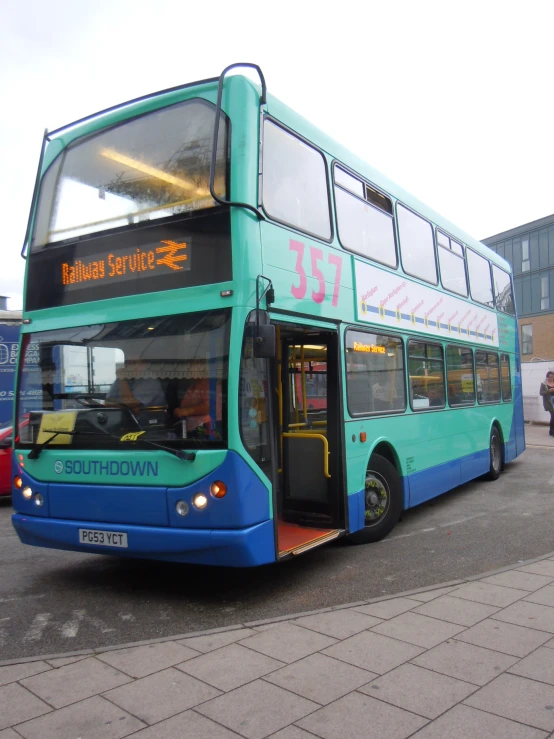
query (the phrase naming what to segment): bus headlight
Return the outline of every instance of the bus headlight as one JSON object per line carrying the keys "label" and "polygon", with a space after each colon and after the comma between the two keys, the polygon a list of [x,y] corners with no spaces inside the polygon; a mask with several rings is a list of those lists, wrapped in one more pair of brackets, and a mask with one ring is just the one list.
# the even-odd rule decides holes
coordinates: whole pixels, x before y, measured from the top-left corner
{"label": "bus headlight", "polygon": [[202,493],[197,493],[193,498],[193,503],[196,508],[200,510],[205,509],[208,503],[208,499],[206,495]]}
{"label": "bus headlight", "polygon": [[27,500],[31,499],[33,495],[33,493],[32,489],[28,486],[27,486],[22,489],[22,493],[23,497]]}
{"label": "bus headlight", "polygon": [[23,485],[23,481],[21,477],[19,476],[15,476],[14,479],[14,486],[19,489],[21,489]]}
{"label": "bus headlight", "polygon": [[178,515],[183,516],[183,517],[187,515],[189,511],[189,507],[185,500],[178,500],[175,505],[175,509]]}
{"label": "bus headlight", "polygon": [[42,494],[38,493],[34,495],[34,504],[38,507],[42,507],[44,500]]}

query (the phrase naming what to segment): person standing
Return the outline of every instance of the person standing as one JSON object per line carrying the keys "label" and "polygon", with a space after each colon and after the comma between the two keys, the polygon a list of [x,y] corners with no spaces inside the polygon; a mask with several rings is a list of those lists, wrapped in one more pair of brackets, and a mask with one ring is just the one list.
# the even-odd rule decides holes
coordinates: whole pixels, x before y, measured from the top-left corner
{"label": "person standing", "polygon": [[540,394],[543,398],[543,405],[545,410],[550,413],[550,423],[549,434],[554,437],[554,371],[548,371],[544,382],[540,386]]}

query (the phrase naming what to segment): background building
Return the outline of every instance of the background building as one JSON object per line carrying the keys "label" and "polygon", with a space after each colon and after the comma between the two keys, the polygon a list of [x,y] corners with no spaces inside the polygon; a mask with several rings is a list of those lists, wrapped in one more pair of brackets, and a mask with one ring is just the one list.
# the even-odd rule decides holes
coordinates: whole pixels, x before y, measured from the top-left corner
{"label": "background building", "polygon": [[510,263],[513,269],[515,299],[518,316],[521,356],[523,363],[539,360],[554,360],[554,214],[481,240]]}
{"label": "background building", "polygon": [[13,409],[14,402],[13,393],[18,353],[20,326],[22,318],[22,311],[12,311],[7,309],[7,300],[6,296],[0,296],[0,429],[12,423]]}

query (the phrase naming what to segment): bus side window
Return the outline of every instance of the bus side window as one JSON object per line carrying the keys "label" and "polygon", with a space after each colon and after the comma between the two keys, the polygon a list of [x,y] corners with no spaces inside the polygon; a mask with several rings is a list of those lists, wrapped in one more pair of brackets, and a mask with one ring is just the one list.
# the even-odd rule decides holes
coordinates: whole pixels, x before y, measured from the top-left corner
{"label": "bus side window", "polygon": [[439,344],[410,340],[408,345],[409,363],[409,373],[412,386],[412,396],[411,401],[413,410],[422,410],[428,408],[443,408],[445,404],[445,389],[443,349]]}
{"label": "bus side window", "polygon": [[473,351],[469,348],[456,345],[448,345],[446,351],[447,372],[448,384],[448,401],[450,406],[471,405],[475,404],[475,382],[473,366]]}
{"label": "bus side window", "polygon": [[346,344],[347,390],[348,408],[351,415],[357,415],[378,412],[386,413],[404,411],[406,407],[404,376],[403,342],[399,337],[352,330],[347,330],[345,337]]}

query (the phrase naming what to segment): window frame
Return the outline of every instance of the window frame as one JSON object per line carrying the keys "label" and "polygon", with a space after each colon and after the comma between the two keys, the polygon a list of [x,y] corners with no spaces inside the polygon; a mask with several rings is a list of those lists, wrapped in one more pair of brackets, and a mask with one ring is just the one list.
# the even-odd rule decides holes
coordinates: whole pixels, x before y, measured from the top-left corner
{"label": "window frame", "polygon": [[[494,305],[496,310],[503,313],[503,314],[515,317],[516,313],[515,306],[515,294],[513,281],[512,274],[508,272],[497,264],[490,262],[492,284]],[[514,308],[513,313],[503,310],[498,307],[497,300],[495,283],[494,274],[494,268],[502,272],[507,275],[509,280],[511,291],[512,303]]]}
{"label": "window frame", "polygon": [[[440,277],[440,284],[443,289],[452,294],[467,299],[469,296],[469,281],[466,256],[466,247],[461,241],[453,237],[441,228],[439,226],[435,226],[435,238],[437,258],[437,265]],[[465,293],[455,291],[450,288],[445,286],[443,279],[440,256],[440,249],[444,249],[448,253],[452,254],[462,260],[465,279],[466,291]],[[459,254],[451,249],[446,247],[439,243],[438,235],[439,233],[448,239],[450,244],[453,241],[461,246],[462,254]]]}
{"label": "window frame", "polygon": [[[530,272],[530,261],[531,263],[530,254],[530,235],[528,234],[521,237],[521,273]],[[526,244],[526,249],[527,255],[524,259],[524,244]],[[525,269],[523,265],[527,265]]]}
{"label": "window frame", "polygon": [[[494,287],[491,268],[491,261],[486,257],[470,247],[466,247],[467,273],[468,279],[469,297],[473,302],[483,306],[486,308],[494,310],[495,306],[495,300]],[[488,265],[489,280],[490,284],[492,305],[489,305],[485,302],[483,302],[474,297],[471,286],[471,278],[469,266],[469,260],[467,260],[467,253],[470,252],[486,261]]]}
{"label": "window frame", "polygon": [[[407,343],[407,365],[409,385],[409,397],[411,410],[416,413],[443,410],[447,408],[447,387],[445,375],[445,368],[446,364],[444,348],[442,344],[435,341],[426,341],[427,337],[418,338],[414,337],[409,337]],[[424,357],[428,362],[437,362],[442,361],[443,396],[444,400],[442,405],[438,406],[431,406],[418,408],[414,408],[413,401],[413,388],[410,377],[410,362],[411,356],[409,347],[411,343],[425,344],[427,346],[434,346],[439,348],[442,356],[442,360],[437,359],[430,357]],[[420,357],[414,356],[415,359]]]}
{"label": "window frame", "polygon": [[[416,211],[397,199],[395,206],[395,217],[398,236],[398,250],[400,263],[404,274],[430,285],[439,286],[439,268],[438,264],[434,224]],[[401,207],[413,215],[419,218],[430,226],[435,266],[436,281],[434,282],[410,272],[406,269],[402,255],[402,241],[400,231],[400,222],[398,216],[398,208]]]}
{"label": "window frame", "polygon": [[[475,349],[474,354],[474,371],[476,386],[477,405],[490,405],[502,403],[501,377],[500,366],[500,353],[497,351],[492,351],[488,349]],[[498,371],[498,377],[499,395],[497,400],[488,400],[484,401],[479,399],[479,393],[477,385],[477,379],[478,375],[477,368],[477,354],[480,352],[484,354],[496,356],[498,361],[497,365]],[[489,365],[487,359],[487,367]]]}
{"label": "window frame", "polygon": [[[521,355],[533,355],[533,323],[528,324],[521,324]],[[530,328],[530,337],[526,337],[524,340],[524,335],[523,328]],[[524,351],[524,346],[530,342],[531,346],[531,350],[528,352]]]}
{"label": "window frame", "polygon": [[262,449],[262,444],[253,447],[249,444],[245,434],[245,425],[243,421],[243,401],[246,396],[242,388],[242,380],[244,375],[243,360],[253,360],[261,365],[262,370],[259,374],[265,374],[265,378],[268,388],[271,387],[270,370],[268,359],[255,357],[253,351],[251,356],[245,356],[247,343],[254,340],[254,332],[256,317],[256,311],[252,310],[245,316],[238,368],[238,377],[239,381],[238,394],[238,426],[240,439],[245,451],[257,466],[267,475],[272,475],[274,470],[273,449],[271,398],[265,398],[265,410],[267,427],[264,429],[267,435],[266,441],[269,457],[264,461],[257,452]]}
{"label": "window frame", "polygon": [[[297,132],[287,126],[269,114],[265,114],[262,118],[261,125],[261,130],[258,173],[260,173],[258,179],[258,198],[259,206],[269,221],[286,227],[298,233],[304,234],[325,243],[330,244],[334,241],[335,236],[333,211],[330,193],[330,181],[329,168],[327,158],[323,150]],[[326,185],[327,203],[330,232],[329,239],[308,231],[302,229],[295,225],[277,218],[271,215],[264,204],[263,200],[264,188],[264,162],[265,140],[265,125],[266,121],[272,123],[279,128],[300,141],[311,149],[315,151],[321,156],[324,166]]]}
{"label": "window frame", "polygon": [[[446,371],[447,391],[448,403],[449,407],[454,409],[461,408],[475,407],[477,400],[475,368],[475,351],[473,347],[462,344],[453,344],[451,343],[446,345],[446,350],[445,354],[446,358],[445,363]],[[461,348],[471,353],[471,368],[473,380],[473,401],[465,403],[452,403],[450,399],[448,380],[448,347],[452,347],[457,349]]]}
{"label": "window frame", "polygon": [[[332,163],[332,183],[332,195],[337,231],[337,238],[342,249],[349,253],[383,266],[389,269],[397,271],[400,263],[399,246],[394,202],[390,196],[351,170],[339,161],[335,159]],[[335,191],[335,187],[338,187],[345,192],[358,200],[391,218],[395,258],[395,264],[393,265],[369,256],[359,251],[356,251],[346,246],[341,239],[337,205]],[[335,169],[342,170],[351,177],[358,180],[363,188],[364,197],[361,197],[341,184],[336,182],[335,177]],[[392,213],[380,208],[366,198],[366,190],[367,186],[390,201]]]}
{"label": "window frame", "polygon": [[[97,136],[147,117],[152,114],[169,111],[178,106],[194,102],[205,104],[217,111],[217,107],[214,102],[200,95],[198,95],[166,105],[161,105],[150,110],[128,115],[123,119],[83,134],[71,140],[59,151],[41,174],[39,184],[33,206],[34,213],[32,227],[27,240],[29,252],[38,252],[51,247],[63,246],[86,238],[95,238],[102,235],[103,231],[96,231],[74,237],[67,237],[58,241],[38,245],[35,240],[39,224],[38,217],[44,179],[53,167],[61,168],[68,152],[91,139]],[[225,198],[231,199],[232,138],[232,126],[230,116],[224,111],[220,111],[226,130],[225,165]],[[194,217],[201,213],[220,207],[217,202],[213,205],[206,209],[193,210],[185,214],[185,217]],[[175,213],[160,218],[158,222],[164,223],[171,218],[176,218]],[[131,229],[128,224],[106,231],[120,230],[124,232]],[[69,124],[59,129],[60,133],[72,127],[77,124]],[[101,118],[103,112],[99,112],[91,118],[95,121]],[[184,85],[184,89],[199,84],[195,82]],[[60,175],[59,171],[55,173],[56,184]],[[63,140],[54,137],[49,143]]]}
{"label": "window frame", "polygon": [[[404,337],[393,332],[377,331],[371,331],[365,326],[361,327],[354,324],[347,324],[344,331],[343,340],[344,364],[344,387],[346,395],[346,408],[350,417],[354,419],[379,416],[388,416],[405,414],[408,407],[408,399],[406,383],[406,341]],[[347,352],[346,339],[349,331],[376,336],[385,336],[397,339],[400,343],[402,353],[403,367],[402,376],[404,395],[404,407],[401,409],[397,409],[386,411],[352,412],[350,405],[348,390],[348,373],[346,367]]]}
{"label": "window frame", "polygon": [[[507,353],[500,353],[500,372],[501,394],[501,398],[503,402],[513,402],[513,394],[511,382],[511,376],[510,355]],[[507,360],[508,375],[509,385],[509,390],[510,394],[508,398],[505,397],[503,377],[502,369],[503,365],[503,359]]]}
{"label": "window frame", "polygon": [[[540,308],[541,312],[550,310],[550,276],[549,272],[546,273],[542,272],[540,273],[541,289],[541,299]],[[546,295],[544,295],[544,289],[543,289],[546,284]],[[543,307],[543,302],[546,301],[547,303],[545,307]]]}

